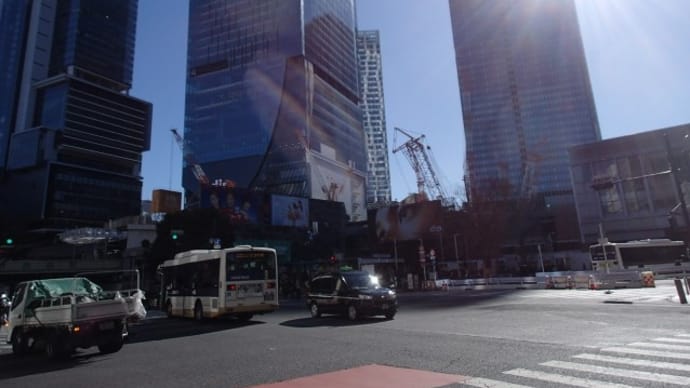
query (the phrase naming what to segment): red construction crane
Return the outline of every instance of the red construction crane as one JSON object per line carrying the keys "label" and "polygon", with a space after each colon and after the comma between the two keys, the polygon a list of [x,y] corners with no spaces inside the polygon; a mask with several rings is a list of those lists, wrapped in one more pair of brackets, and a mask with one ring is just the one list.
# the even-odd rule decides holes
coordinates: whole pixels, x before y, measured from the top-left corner
{"label": "red construction crane", "polygon": [[185,146],[184,140],[175,128],[172,128],[171,131],[177,143],[183,154],[183,157],[188,165],[192,166],[192,171],[195,177],[203,187],[210,185],[217,186],[234,187],[235,185],[234,181],[227,179],[211,181],[201,166],[194,157],[193,152],[189,148]]}

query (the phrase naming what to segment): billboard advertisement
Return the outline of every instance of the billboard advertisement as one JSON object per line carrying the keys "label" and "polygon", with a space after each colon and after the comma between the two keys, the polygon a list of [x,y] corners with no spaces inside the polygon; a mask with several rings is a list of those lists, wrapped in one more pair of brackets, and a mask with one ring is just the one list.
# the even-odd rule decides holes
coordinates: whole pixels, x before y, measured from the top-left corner
{"label": "billboard advertisement", "polygon": [[181,192],[166,190],[162,190],[158,189],[153,191],[152,197],[151,212],[154,213],[173,213],[177,212],[181,210],[182,194]]}
{"label": "billboard advertisement", "polygon": [[251,223],[255,224],[259,222],[263,208],[263,194],[256,193],[245,189],[219,186],[220,187],[212,187],[202,190],[201,203],[201,207],[206,208],[213,207],[230,219],[232,223]]}
{"label": "billboard advertisement", "polygon": [[344,203],[347,214],[353,222],[366,220],[365,177],[355,170],[349,168],[345,165],[341,166],[335,162],[315,157],[311,159],[312,198],[317,199],[340,202]]}
{"label": "billboard advertisement", "polygon": [[309,227],[309,200],[306,198],[278,195],[271,195],[271,224],[275,226]]}
{"label": "billboard advertisement", "polygon": [[426,201],[422,202],[381,208],[372,211],[373,215],[370,219],[370,227],[376,234],[376,241],[380,242],[398,240],[398,241],[411,240],[422,238],[424,234],[428,233],[431,227],[440,223],[442,218],[442,206],[440,201]]}

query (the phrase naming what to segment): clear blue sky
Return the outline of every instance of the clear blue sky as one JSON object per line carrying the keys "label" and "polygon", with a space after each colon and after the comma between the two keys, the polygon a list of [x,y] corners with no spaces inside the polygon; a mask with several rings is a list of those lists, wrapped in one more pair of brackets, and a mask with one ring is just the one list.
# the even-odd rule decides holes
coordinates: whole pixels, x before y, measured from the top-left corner
{"label": "clear blue sky", "polygon": [[[690,0],[576,0],[591,81],[603,139],[681,124],[690,123],[690,24],[686,21],[690,13]],[[384,87],[389,149],[406,140],[394,131],[394,126],[425,136],[438,166],[438,172],[450,192],[460,191],[464,164],[464,135],[447,0],[357,0],[359,29],[377,29],[381,32]],[[132,95],[153,103],[152,144],[143,161],[143,199],[150,199],[153,189],[169,189],[181,191],[181,152],[173,142],[170,127],[183,129],[188,1],[183,0],[140,0]],[[416,189],[416,181],[411,167],[400,153],[390,155],[393,197],[399,200]]]}

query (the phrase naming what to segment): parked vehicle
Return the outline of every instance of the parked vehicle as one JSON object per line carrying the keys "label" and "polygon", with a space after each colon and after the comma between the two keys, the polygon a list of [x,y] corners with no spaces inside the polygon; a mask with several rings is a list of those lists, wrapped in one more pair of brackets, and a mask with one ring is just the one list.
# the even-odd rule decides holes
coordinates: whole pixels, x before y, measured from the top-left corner
{"label": "parked vehicle", "polygon": [[306,302],[312,317],[317,318],[325,313],[336,314],[345,314],[349,320],[356,320],[363,316],[383,315],[388,319],[393,319],[398,309],[397,295],[393,290],[379,286],[378,278],[364,271],[338,271],[340,272],[325,273],[314,277],[309,283],[309,288]]}
{"label": "parked vehicle", "polygon": [[43,349],[52,359],[70,355],[78,348],[88,348],[96,345],[102,353],[118,352],[122,347],[127,334],[127,320],[129,314],[127,301],[116,293],[107,293],[97,284],[84,277],[35,280],[19,283],[15,291],[10,312],[8,339],[14,354],[20,355],[35,349]]}

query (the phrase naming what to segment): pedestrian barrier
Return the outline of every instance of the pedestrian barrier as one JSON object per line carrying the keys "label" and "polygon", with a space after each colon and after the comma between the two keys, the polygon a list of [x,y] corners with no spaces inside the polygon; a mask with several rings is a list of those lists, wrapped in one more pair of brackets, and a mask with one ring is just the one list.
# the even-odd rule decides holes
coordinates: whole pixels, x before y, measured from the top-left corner
{"label": "pedestrian barrier", "polygon": [[655,282],[654,273],[651,271],[645,271],[640,274],[642,278],[642,286],[645,287],[655,287]]}
{"label": "pedestrian barrier", "polygon": [[600,285],[600,284],[594,275],[589,275],[589,280],[588,278],[589,287],[587,287],[591,290],[598,290]]}

